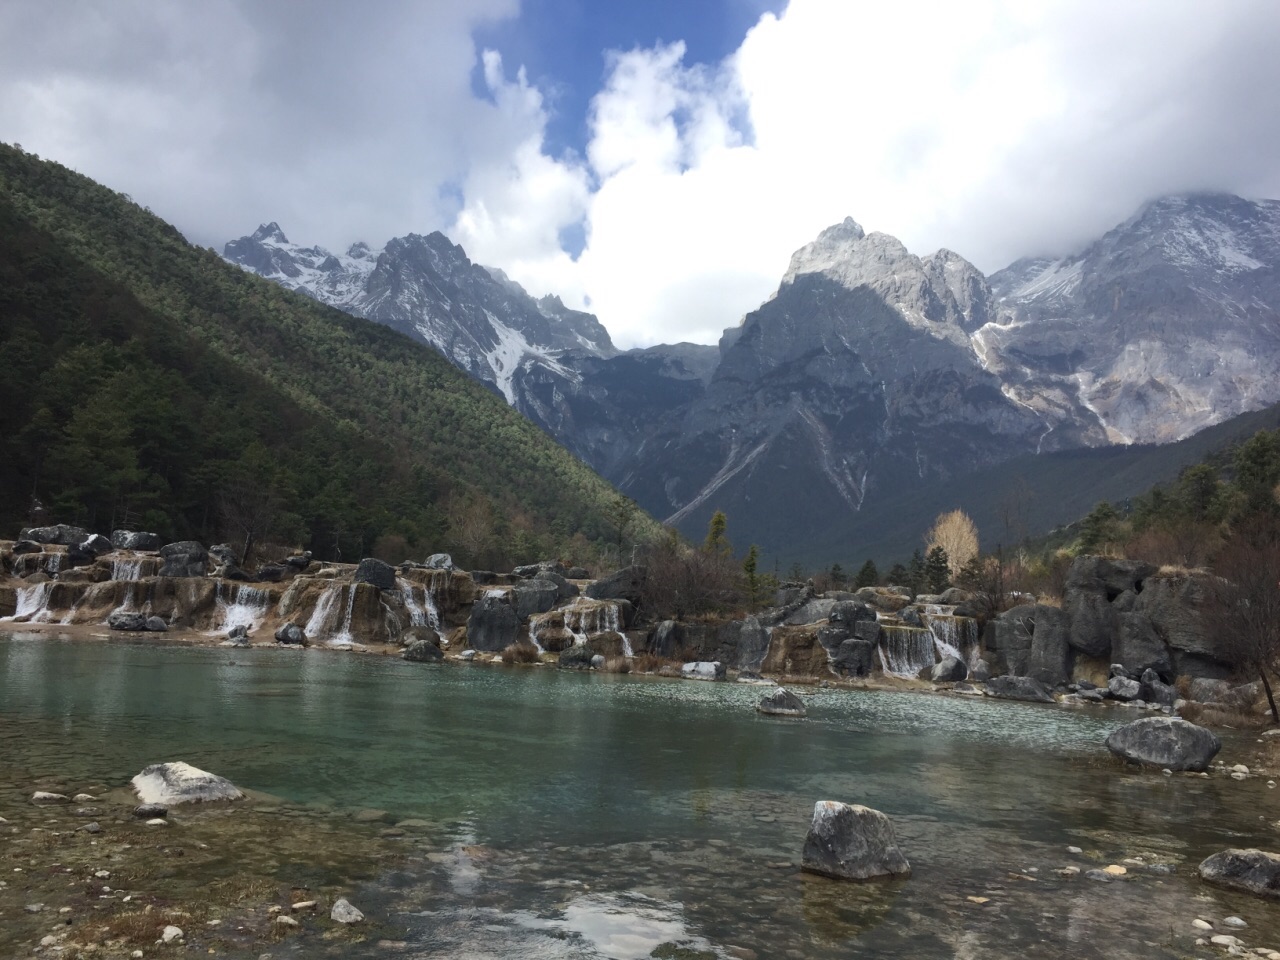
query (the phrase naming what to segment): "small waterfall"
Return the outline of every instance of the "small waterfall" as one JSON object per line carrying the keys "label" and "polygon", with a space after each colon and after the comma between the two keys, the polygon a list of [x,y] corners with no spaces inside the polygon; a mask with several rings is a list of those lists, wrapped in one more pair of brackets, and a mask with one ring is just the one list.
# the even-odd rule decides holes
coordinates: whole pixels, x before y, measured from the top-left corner
{"label": "small waterfall", "polygon": [[931,631],[921,628],[882,624],[882,638],[878,649],[882,670],[887,675],[902,678],[915,679],[923,669],[937,663],[934,637]]}
{"label": "small waterfall", "polygon": [[242,627],[253,631],[265,616],[270,602],[269,594],[265,590],[242,584],[235,584],[233,588],[226,581],[218,580],[215,596],[217,626],[210,632],[217,633],[227,632],[236,627]]}
{"label": "small waterfall", "polygon": [[622,638],[623,654],[626,658],[630,658],[634,657],[634,652],[629,639],[625,633],[619,633]]}
{"label": "small waterfall", "polygon": [[353,620],[354,606],[357,593],[357,585],[353,583],[348,588],[348,596],[344,619],[339,631],[327,642],[333,646],[349,646],[355,642],[351,629]]}
{"label": "small waterfall", "polygon": [[[922,620],[933,636],[939,660],[949,656],[954,657],[962,662],[967,662],[978,645],[977,622],[971,618],[954,616],[954,607],[928,604],[922,613]],[[967,648],[970,652],[967,656],[964,652]]]}
{"label": "small waterfall", "polygon": [[50,553],[45,555],[44,571],[51,576],[56,576],[62,569],[63,562],[66,554],[58,552],[59,553]]}
{"label": "small waterfall", "polygon": [[127,581],[128,585],[123,603],[122,603],[111,611],[112,614],[121,613],[148,612],[149,606],[149,601],[143,605],[142,611],[138,609],[136,593],[139,581]]}
{"label": "small waterfall", "polygon": [[134,558],[130,559],[113,559],[111,579],[117,581],[136,581],[141,579],[143,563],[142,558]]}
{"label": "small waterfall", "polygon": [[423,588],[423,603],[419,604],[415,595],[415,586],[409,581],[397,578],[397,583],[406,606],[410,613],[411,625],[417,627],[429,627],[434,630],[439,630],[439,615],[429,588]]}
{"label": "small waterfall", "polygon": [[533,618],[530,619],[528,634],[530,643],[536,648],[540,655],[546,652],[538,640],[536,634],[537,621]]}
{"label": "small waterfall", "polygon": [[563,610],[565,628],[573,635],[576,644],[584,644],[590,635],[605,632],[621,633],[619,606],[613,601],[596,601],[578,597],[574,602]]}
{"label": "small waterfall", "polygon": [[304,629],[305,635],[310,639],[316,639],[324,630],[327,621],[344,588],[342,585],[332,584],[324,589]]}
{"label": "small waterfall", "polygon": [[49,582],[17,588],[15,613],[10,617],[2,618],[6,621],[34,623],[49,622],[53,618],[47,607],[54,584]]}

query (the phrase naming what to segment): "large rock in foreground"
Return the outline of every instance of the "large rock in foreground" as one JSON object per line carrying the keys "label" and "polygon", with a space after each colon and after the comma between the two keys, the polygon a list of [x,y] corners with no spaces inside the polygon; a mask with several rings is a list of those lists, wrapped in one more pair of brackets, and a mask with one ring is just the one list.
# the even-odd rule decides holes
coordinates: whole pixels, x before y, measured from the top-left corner
{"label": "large rock in foreground", "polygon": [[1207,882],[1273,899],[1280,899],[1280,855],[1253,849],[1228,849],[1210,856],[1201,863],[1198,869],[1200,877]]}
{"label": "large rock in foreground", "polygon": [[1112,732],[1106,739],[1106,746],[1113,754],[1129,761],[1177,771],[1188,770],[1199,772],[1207,769],[1209,763],[1221,748],[1221,740],[1210,731],[1180,718],[1162,717],[1148,717],[1128,723]]}
{"label": "large rock in foreground", "polygon": [[833,801],[819,801],[815,806],[812,823],[804,845],[802,870],[839,879],[864,880],[882,877],[910,877],[911,867],[898,847],[891,822],[883,813],[870,808]]}
{"label": "large rock in foreground", "polygon": [[130,781],[142,803],[173,806],[185,803],[244,799],[243,793],[226,779],[199,769],[184,762],[170,762],[150,765]]}

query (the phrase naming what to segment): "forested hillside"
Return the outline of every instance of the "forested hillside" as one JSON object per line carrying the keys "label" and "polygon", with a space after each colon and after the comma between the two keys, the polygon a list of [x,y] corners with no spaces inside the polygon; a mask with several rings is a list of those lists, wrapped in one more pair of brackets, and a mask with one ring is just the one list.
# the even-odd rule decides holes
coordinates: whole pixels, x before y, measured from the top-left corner
{"label": "forested hillside", "polygon": [[377,550],[389,556],[450,549],[470,564],[495,564],[558,552],[583,554],[618,538],[619,498],[609,485],[491,393],[429,348],[383,326],[349,316],[231,266],[211,251],[189,245],[176,230],[127,198],[61,166],[0,144],[0,481],[0,532],[12,533],[41,504],[50,520],[83,523],[101,531],[128,525],[206,541],[238,535],[246,524],[258,526],[258,539],[306,545],[319,556],[352,558]]}

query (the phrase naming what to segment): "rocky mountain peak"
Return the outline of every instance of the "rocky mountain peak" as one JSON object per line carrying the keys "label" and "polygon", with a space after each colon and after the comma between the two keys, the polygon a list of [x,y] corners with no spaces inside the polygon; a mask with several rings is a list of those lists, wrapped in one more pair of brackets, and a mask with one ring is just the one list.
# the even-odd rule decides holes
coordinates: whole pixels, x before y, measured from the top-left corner
{"label": "rocky mountain peak", "polygon": [[260,242],[269,242],[284,245],[290,243],[277,222],[273,221],[272,222],[260,225],[258,229],[251,235],[251,239]]}

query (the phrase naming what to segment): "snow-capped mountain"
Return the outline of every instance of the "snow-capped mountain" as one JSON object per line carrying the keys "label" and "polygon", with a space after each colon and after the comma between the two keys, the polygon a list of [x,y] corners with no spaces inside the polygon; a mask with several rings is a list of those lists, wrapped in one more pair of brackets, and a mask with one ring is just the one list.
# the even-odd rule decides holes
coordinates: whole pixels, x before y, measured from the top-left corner
{"label": "snow-capped mountain", "polygon": [[1073,257],[1021,260],[989,277],[949,249],[921,258],[892,236],[867,232],[848,218],[796,252],[774,295],[723,336],[718,347],[685,344],[619,353],[594,315],[569,310],[554,296],[536,300],[498,271],[478,266],[440,233],[391,239],[380,251],[358,243],[341,256],[289,243],[275,223],[226,246],[227,258],[315,298],[422,338],[487,384],[655,515],[697,535],[717,508],[730,513],[738,540],[777,551],[821,537],[856,536],[859,519],[884,501],[1019,455],[1121,443],[1170,441],[1241,413],[1280,401],[1280,203],[1198,193],[1158,199]]}
{"label": "snow-capped mountain", "polygon": [[225,246],[224,257],[242,267],[347,312],[378,321],[425,340],[473,376],[497,389],[510,403],[528,413],[521,399],[520,382],[535,369],[570,382],[576,375],[562,360],[570,351],[604,359],[618,353],[605,329],[593,315],[568,309],[556,296],[536,300],[500,271],[471,263],[463,250],[438,232],[392,239],[379,251],[357,242],[342,256],[323,249],[290,243],[274,221]]}
{"label": "snow-capped mountain", "polygon": [[1077,255],[1057,260],[1021,260],[989,278],[1000,317],[974,333],[975,346],[1015,396],[1032,405],[1054,404],[1078,419],[1092,416],[1104,426],[1111,443],[1158,443],[1179,439],[1224,419],[1280,401],[1280,201],[1248,201],[1228,194],[1186,194],[1155,200]]}

